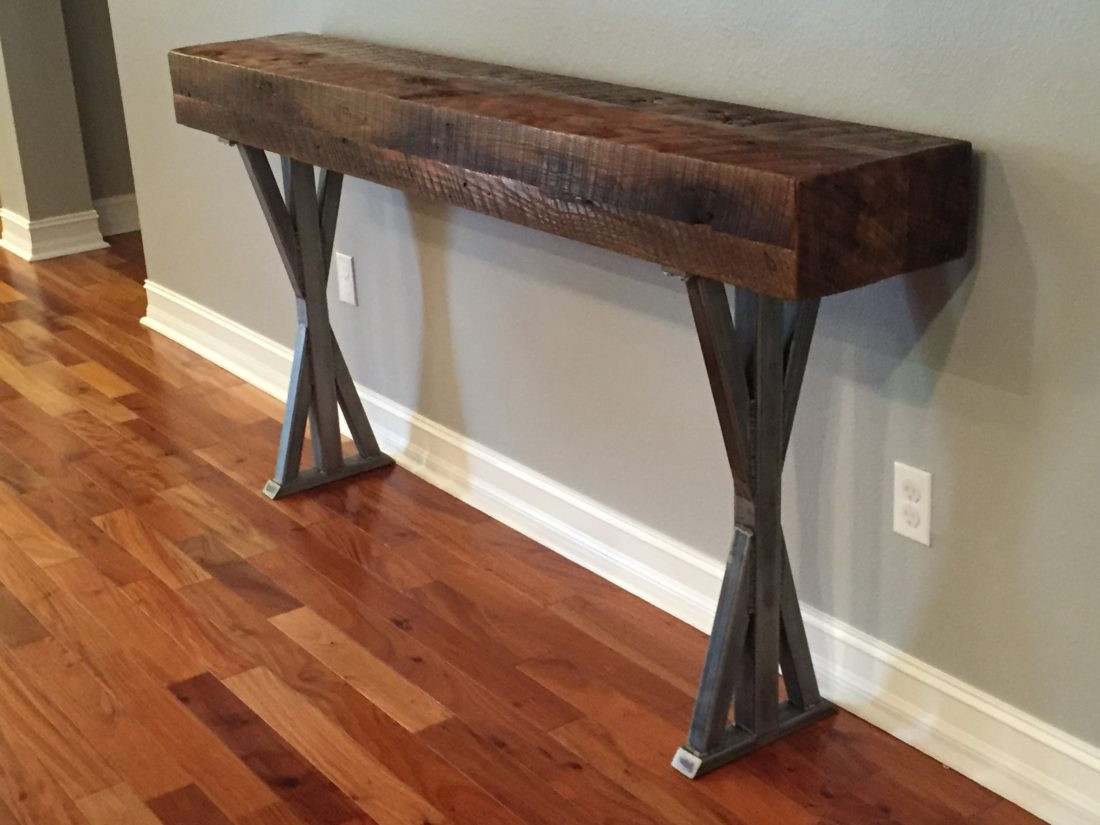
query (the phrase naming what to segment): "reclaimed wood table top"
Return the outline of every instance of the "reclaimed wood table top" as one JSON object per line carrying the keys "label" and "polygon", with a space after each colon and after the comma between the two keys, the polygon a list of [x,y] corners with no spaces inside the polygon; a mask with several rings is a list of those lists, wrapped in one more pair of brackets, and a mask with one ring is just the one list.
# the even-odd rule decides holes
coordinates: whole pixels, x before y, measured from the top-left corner
{"label": "reclaimed wood table top", "polygon": [[169,54],[177,120],[182,124],[319,166],[692,273],[789,300],[819,297],[958,258],[967,248],[971,189],[969,142],[641,89],[311,34],[289,34],[178,49]]}

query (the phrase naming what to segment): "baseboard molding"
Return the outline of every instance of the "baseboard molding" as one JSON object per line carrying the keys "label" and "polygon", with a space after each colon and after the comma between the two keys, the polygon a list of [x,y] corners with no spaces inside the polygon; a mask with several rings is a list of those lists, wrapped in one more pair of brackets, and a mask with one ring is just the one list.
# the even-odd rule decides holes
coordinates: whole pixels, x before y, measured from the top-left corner
{"label": "baseboard molding", "polygon": [[93,203],[99,218],[99,225],[102,235],[106,237],[140,230],[139,216],[135,193],[130,193],[97,199]]}
{"label": "baseboard molding", "polygon": [[0,238],[0,247],[28,261],[35,261],[106,248],[99,226],[99,217],[95,210],[31,220],[0,207],[0,219],[3,225],[3,234]]}
{"label": "baseboard molding", "polygon": [[[810,606],[804,606],[811,648],[825,694],[850,711],[957,770],[1054,825],[1096,825],[1100,820],[1100,750],[1059,730]],[[381,444],[403,466],[468,503],[698,628],[710,630],[723,564],[364,387],[358,387]],[[147,281],[149,308],[143,323],[276,397],[285,398],[292,354],[291,350],[165,287]]]}

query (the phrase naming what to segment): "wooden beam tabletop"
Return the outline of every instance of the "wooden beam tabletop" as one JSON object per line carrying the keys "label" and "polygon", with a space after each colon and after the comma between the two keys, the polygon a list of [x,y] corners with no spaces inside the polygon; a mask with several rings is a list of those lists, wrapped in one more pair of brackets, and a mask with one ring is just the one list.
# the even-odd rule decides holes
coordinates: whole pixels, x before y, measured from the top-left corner
{"label": "wooden beam tabletop", "polygon": [[967,142],[603,83],[317,35],[289,34],[179,49],[169,54],[177,118],[180,123],[238,142],[562,236],[786,299],[819,297],[958,258],[966,252],[970,207],[970,146]]}

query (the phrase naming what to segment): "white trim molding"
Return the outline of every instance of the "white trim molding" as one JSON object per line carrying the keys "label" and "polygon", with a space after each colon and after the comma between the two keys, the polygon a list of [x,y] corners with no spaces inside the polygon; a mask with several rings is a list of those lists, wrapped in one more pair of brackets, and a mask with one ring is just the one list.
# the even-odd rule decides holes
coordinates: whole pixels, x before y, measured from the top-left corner
{"label": "white trim molding", "polygon": [[[803,605],[811,649],[824,694],[846,709],[1055,825],[1095,825],[1100,822],[1100,750],[808,605]],[[358,388],[381,445],[404,467],[482,511],[700,629],[709,630],[723,569],[722,563],[362,386]],[[161,285],[146,282],[149,304],[143,323],[274,396],[285,399],[292,354],[291,350]]]}
{"label": "white trim molding", "polygon": [[99,225],[101,233],[105,237],[136,231],[140,229],[137,201],[134,193],[124,194],[96,199],[93,203],[99,217]]}
{"label": "white trim molding", "polygon": [[3,225],[0,247],[28,261],[35,261],[106,248],[106,244],[100,231],[98,213],[94,210],[31,220],[4,208],[0,208],[0,219]]}

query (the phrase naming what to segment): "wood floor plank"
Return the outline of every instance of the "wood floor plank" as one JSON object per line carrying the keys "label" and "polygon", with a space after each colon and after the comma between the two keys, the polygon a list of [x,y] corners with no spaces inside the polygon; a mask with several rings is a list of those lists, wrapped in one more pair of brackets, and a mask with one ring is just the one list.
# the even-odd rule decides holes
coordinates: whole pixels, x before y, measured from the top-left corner
{"label": "wood floor plank", "polygon": [[502,755],[498,748],[460,719],[455,718],[421,731],[417,736],[437,752],[446,755],[449,761],[484,788],[528,825],[581,825],[592,821],[590,816],[553,791],[539,776]]}
{"label": "wood floor plank", "polygon": [[0,584],[0,641],[9,648],[16,648],[49,636],[48,632],[27,608],[7,588]]}
{"label": "wood floor plank", "polygon": [[107,423],[120,423],[137,417],[133,411],[100,392],[91,385],[85,382],[60,362],[50,359],[27,367],[26,372],[35,380],[54,389],[74,401],[79,408]]}
{"label": "wood floor plank", "polygon": [[[13,425],[34,439],[33,446],[35,450],[44,450],[57,456],[63,464],[70,462],[88,454],[92,448],[68,427],[63,419],[48,414],[25,397],[20,396],[0,404],[0,418],[6,419],[9,424]],[[20,457],[30,463],[31,452],[20,453]],[[48,469],[42,468],[41,472],[45,475],[54,475]]]}
{"label": "wood floor plank", "polygon": [[169,586],[175,589],[210,578],[210,574],[177,548],[160,536],[131,510],[123,508],[94,518],[93,522],[121,547],[132,555],[155,576]]}
{"label": "wood floor plank", "polygon": [[[587,719],[598,726],[609,746],[629,756],[637,771],[661,775],[667,773],[669,757],[682,743],[690,709],[685,707],[683,720],[679,725],[664,719],[653,710],[638,704],[599,683],[594,675],[561,658],[526,662],[520,668],[585,710]],[[692,789],[704,791],[719,782],[736,788],[736,793],[729,792],[710,797],[721,803],[722,799],[736,802],[727,806],[731,815],[743,817],[749,824],[759,822],[778,825],[788,816],[792,822],[817,822],[806,817],[807,811],[771,785],[742,769],[722,771],[718,780],[709,776],[693,784]],[[560,729],[553,734],[560,738]]]}
{"label": "wood floor plank", "polygon": [[158,491],[164,488],[164,482],[158,479],[145,478],[143,473],[133,473],[112,454],[97,451],[74,462],[72,466],[75,470],[94,484],[111,489],[122,505],[137,507],[154,499]]}
{"label": "wood floor plank", "polygon": [[72,651],[103,684],[115,687],[120,704],[142,724],[219,806],[231,816],[247,814],[273,803],[278,799],[270,789],[233,756],[209,730],[181,707],[176,699],[124,648],[125,640],[116,640],[93,615],[87,611],[40,568],[20,553],[14,552],[10,543],[0,540],[0,579],[35,615],[51,634]]}
{"label": "wood floor plank", "polygon": [[[744,774],[750,774],[774,794],[780,794],[805,810],[827,821],[846,822],[873,821],[886,812],[876,804],[856,792],[860,781],[875,781],[877,775],[875,771],[861,775],[855,770],[846,770],[845,766],[827,773],[821,771],[812,759],[806,758],[796,743],[783,743],[783,747],[769,749],[743,768]],[[920,822],[907,815],[899,817],[904,822]]]}
{"label": "wood floor plank", "polygon": [[665,770],[651,771],[639,766],[619,744],[604,726],[592,719],[585,717],[565,725],[553,732],[553,738],[577,754],[587,763],[649,805],[667,820],[680,825],[752,825],[753,821],[743,819],[704,796],[690,790],[680,777]]}
{"label": "wood floor plank", "polygon": [[186,482],[196,481],[216,474],[217,470],[208,463],[195,455],[161,428],[151,424],[143,418],[138,417],[119,424],[118,428],[128,439],[127,445],[135,459],[139,455],[160,465],[173,475],[165,477],[173,480],[180,479]]}
{"label": "wood floor plank", "polygon": [[211,496],[192,482],[163,490],[160,497],[206,527],[232,548],[237,555],[246,558],[257,553],[276,549],[277,545],[274,539],[250,523],[231,507]]}
{"label": "wood floor plank", "polygon": [[447,581],[438,581],[410,592],[424,605],[453,624],[478,633],[479,640],[503,644],[518,657],[525,659],[552,654],[556,651],[567,650],[581,662],[598,663],[600,680],[646,707],[653,707],[677,720],[681,718],[681,710],[693,697],[693,688],[679,688],[551,612],[541,610],[537,604],[480,571],[469,568],[455,568],[446,572]]}
{"label": "wood floor plank", "polygon": [[[637,800],[618,789],[609,782],[578,765],[574,756],[555,745],[554,741],[534,731],[528,731],[526,725],[511,714],[502,712],[500,702],[492,700],[487,702],[471,701],[474,697],[467,690],[463,696],[450,695],[436,697],[481,731],[493,731],[495,742],[508,743],[507,757],[520,761],[541,775],[549,774],[570,796],[584,799],[587,806],[593,810],[629,811],[635,822],[648,822],[653,813]],[[299,568],[294,574],[284,573],[285,579],[303,583],[311,579],[309,572]],[[279,554],[266,554],[254,558],[255,562],[266,567]],[[317,598],[316,604],[333,604],[340,597],[330,590],[326,599]],[[571,708],[567,715],[576,717]]]}
{"label": "wood floor plank", "polygon": [[193,781],[165,747],[137,721],[117,695],[126,691],[124,684],[109,687],[95,677],[79,655],[74,654],[51,637],[15,650],[14,656],[22,666],[25,677],[45,691],[97,752],[144,798],[160,795]]}
{"label": "wood floor plank", "polygon": [[29,371],[29,367],[20,364],[16,359],[0,348],[0,378],[19,393],[24,398],[50,416],[62,416],[82,409],[76,399],[37,377]]}
{"label": "wood floor plank", "polygon": [[117,585],[122,585],[152,576],[151,572],[135,558],[120,547],[87,518],[80,515],[67,496],[55,484],[22,496],[21,500],[73,550],[93,564],[101,574]]}
{"label": "wood floor plank", "polygon": [[227,546],[222,539],[215,535],[206,533],[180,542],[179,547],[192,561],[264,616],[272,616],[301,607],[301,603],[277,585],[267,576]]}
{"label": "wood floor plank", "polygon": [[68,795],[75,799],[118,783],[121,779],[88,742],[45,691],[32,685],[11,653],[0,648],[0,723],[9,737],[23,741]]}
{"label": "wood floor plank", "polygon": [[[392,718],[283,634],[246,603],[215,580],[191,586],[180,591],[217,622],[223,631],[243,647],[260,662],[337,723],[365,750],[386,765],[451,821],[463,825],[518,824],[501,806],[447,763],[445,759],[422,744]],[[411,648],[398,647],[393,653],[402,660],[423,659],[415,668],[429,667],[431,653],[413,644]],[[452,692],[490,705],[497,700],[487,693],[479,698],[477,685],[459,681]],[[284,813],[274,808],[264,816],[280,821]],[[400,638],[404,635],[391,626],[391,630]]]}
{"label": "wood floor plank", "polygon": [[18,498],[0,490],[0,533],[4,534],[38,565],[44,567],[78,559],[80,555],[64,542],[26,507]]}
{"label": "wood floor plank", "polygon": [[81,354],[54,336],[51,331],[41,324],[38,319],[27,317],[4,323],[4,330],[11,333],[26,347],[37,352],[41,357],[32,362],[40,364],[52,362],[64,366],[72,365],[82,360]]}
{"label": "wood floor plank", "polygon": [[1002,799],[985,810],[974,815],[971,819],[967,820],[970,825],[1036,825],[1037,821],[1035,817],[1012,803]]}
{"label": "wood floor plank", "polygon": [[190,784],[148,800],[147,805],[163,825],[234,825],[223,812],[208,798],[198,786]]}
{"label": "wood floor plank", "polygon": [[706,650],[707,636],[666,614],[659,613],[630,594],[622,592],[602,598],[578,595],[571,595],[553,605],[552,611],[582,631],[689,695],[695,692]]}
{"label": "wood floor plank", "polygon": [[283,512],[282,505],[263,496],[247,491],[231,479],[219,472],[193,482],[209,499],[217,501],[224,508],[236,514],[255,529],[265,534],[276,542],[280,542],[287,533],[298,527],[298,522]]}
{"label": "wood floor plank", "polygon": [[[30,431],[32,425],[20,411],[26,407],[17,407],[17,403],[26,399],[17,399],[0,400],[0,438],[5,447],[13,456],[40,476],[52,478],[67,470],[67,463],[74,457],[74,453],[85,454],[90,448],[76,438],[67,439],[61,432],[53,439],[46,442]],[[78,442],[74,451],[72,447],[74,441]]]}
{"label": "wood floor plank", "polygon": [[87,819],[90,825],[163,825],[160,821],[128,785],[123,783],[77,800],[77,805]]}
{"label": "wood floor plank", "polygon": [[420,551],[423,541],[414,540],[403,543],[396,549],[377,540],[359,528],[328,513],[324,519],[290,532],[281,546],[300,548],[306,552],[312,547],[323,546],[344,556],[350,562],[369,571],[396,590],[403,591],[430,583],[433,579],[428,566],[436,562],[437,558]]}
{"label": "wood floor plank", "polygon": [[[196,455],[242,487],[247,493],[257,497],[263,497],[262,488],[271,475],[274,465],[270,456],[265,452],[259,452],[242,443],[239,436],[229,440],[195,451]],[[276,506],[280,511],[300,525],[307,525],[331,517],[331,513],[308,496],[293,496],[280,500]]]}
{"label": "wood floor plank", "polygon": [[427,611],[358,568],[337,567],[350,578],[328,578],[290,553],[265,553],[253,561],[315,611],[452,711],[474,710],[487,704],[502,704],[539,729],[547,731],[579,716],[578,710],[513,667],[516,662],[501,652],[487,648]]}
{"label": "wood floor plank", "polygon": [[160,681],[167,683],[183,680],[204,671],[208,667],[201,657],[175,643],[172,637],[150,620],[148,615],[119,587],[105,577],[87,559],[80,558],[50,567],[49,575],[104,626],[111,635],[117,640]]}
{"label": "wood floor plank", "polygon": [[0,489],[5,489],[10,493],[17,496],[28,491],[42,487],[46,482],[44,478],[30,466],[22,461],[5,446],[0,443]]}
{"label": "wood floor plank", "polygon": [[278,802],[253,812],[248,815],[237,820],[240,825],[312,825],[312,823],[307,823],[298,817],[286,803],[281,800]]}
{"label": "wood floor plank", "polygon": [[207,534],[207,527],[161,497],[134,509],[135,513],[147,524],[152,524],[159,533],[177,545],[186,540]]}
{"label": "wood floor plank", "polygon": [[171,686],[171,692],[276,794],[305,819],[318,825],[342,825],[359,820],[361,811],[351,799],[297,751],[268,724],[212,675],[203,674]]}
{"label": "wood floor plank", "polygon": [[71,372],[109,398],[117,398],[137,391],[135,387],[97,361],[87,361],[83,360],[68,367]]}
{"label": "wood floor plank", "polygon": [[0,303],[10,303],[25,300],[26,296],[2,281],[0,281]]}
{"label": "wood floor plank", "polygon": [[510,556],[542,574],[557,594],[582,595],[606,596],[613,588],[609,588],[606,580],[502,523],[489,520],[471,525],[463,530],[463,539],[479,549],[484,555],[493,557],[505,555]]}
{"label": "wood floor plank", "polygon": [[[187,404],[179,405],[165,395],[167,385],[159,380],[160,376],[150,375],[148,379],[159,383],[154,389],[142,389],[136,393],[119,397],[118,401],[134,411],[144,420],[187,449],[195,450],[218,443],[231,429],[218,431],[207,426],[190,414],[190,409]],[[131,373],[126,377],[135,382],[142,373]]]}
{"label": "wood floor plank", "polygon": [[380,825],[441,825],[445,820],[441,814],[359,746],[352,738],[304,697],[294,691],[265,668],[256,668],[226,680],[226,685],[245,703],[307,759],[338,786]]}
{"label": "wood floor plank", "polygon": [[0,725],[0,799],[19,825],[91,825],[29,748],[10,735]]}
{"label": "wood floor plank", "polygon": [[[64,472],[59,472],[48,476],[48,491],[55,494],[64,501],[64,508],[56,513],[64,521],[72,521],[78,519],[91,519],[122,507],[122,502],[112,491],[110,487],[92,480],[78,472],[72,472],[71,467]],[[40,518],[56,530],[54,523],[39,514]],[[22,500],[28,501],[25,495]]]}
{"label": "wood floor plank", "polygon": [[238,673],[255,666],[253,659],[241,648],[230,640],[209,620],[177,593],[158,580],[144,579],[124,586],[122,590],[187,654],[188,658],[203,663],[208,670],[220,678]]}
{"label": "wood floor plank", "polygon": [[271,622],[409,731],[414,732],[449,718],[452,714],[432,697],[394,671],[320,616],[308,608],[303,607],[271,618]]}
{"label": "wood floor plank", "polygon": [[374,497],[358,485],[337,483],[318,490],[316,500],[328,508],[338,516],[368,532],[379,541],[391,547],[421,536],[405,519],[388,511],[377,502]]}
{"label": "wood floor plank", "polygon": [[156,349],[147,341],[143,341],[113,326],[109,322],[90,313],[72,313],[65,316],[64,321],[66,325],[80,330],[114,352],[166,380],[170,386],[180,388],[201,380],[201,376],[188,371],[172,347],[162,339],[158,340]]}

